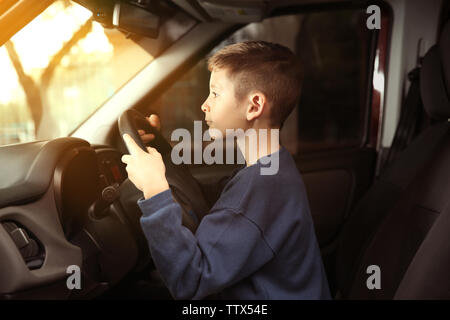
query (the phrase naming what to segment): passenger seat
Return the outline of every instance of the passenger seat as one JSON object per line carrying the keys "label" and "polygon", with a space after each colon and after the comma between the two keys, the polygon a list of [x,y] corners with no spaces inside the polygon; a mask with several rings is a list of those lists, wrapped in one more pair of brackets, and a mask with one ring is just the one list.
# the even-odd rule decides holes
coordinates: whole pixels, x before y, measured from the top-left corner
{"label": "passenger seat", "polygon": [[[450,269],[450,80],[450,22],[446,23],[438,43],[429,50],[424,58],[421,73],[421,94],[425,110],[434,123],[418,136],[389,166],[354,209],[344,227],[337,252],[336,266],[337,298],[352,299],[450,299],[450,285],[448,273]],[[381,289],[368,289],[366,282],[370,275],[366,269],[373,264],[380,267]]]}

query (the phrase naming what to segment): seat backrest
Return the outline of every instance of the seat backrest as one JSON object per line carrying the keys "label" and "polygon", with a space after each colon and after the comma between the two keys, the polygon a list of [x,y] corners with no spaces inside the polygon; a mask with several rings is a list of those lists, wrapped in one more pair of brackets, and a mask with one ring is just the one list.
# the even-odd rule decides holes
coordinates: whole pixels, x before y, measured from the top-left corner
{"label": "seat backrest", "polygon": [[[445,212],[450,195],[450,125],[448,121],[450,117],[450,23],[446,24],[438,44],[432,47],[425,56],[421,72],[421,94],[425,109],[430,118],[434,119],[435,123],[418,136],[389,166],[354,209],[343,229],[336,259],[336,276],[339,295],[344,298],[359,298],[363,299],[376,298],[390,299],[395,297],[401,283],[401,288],[410,288],[411,283],[407,283],[405,274],[420,273],[421,259],[417,257],[419,253],[426,256],[420,246],[434,236],[443,241],[433,233],[439,228],[434,225],[442,220],[441,215]],[[381,290],[368,290],[366,283],[368,276],[366,268],[371,265],[380,266],[381,276]],[[414,265],[415,271],[407,272]],[[399,292],[399,298],[405,294]]]}

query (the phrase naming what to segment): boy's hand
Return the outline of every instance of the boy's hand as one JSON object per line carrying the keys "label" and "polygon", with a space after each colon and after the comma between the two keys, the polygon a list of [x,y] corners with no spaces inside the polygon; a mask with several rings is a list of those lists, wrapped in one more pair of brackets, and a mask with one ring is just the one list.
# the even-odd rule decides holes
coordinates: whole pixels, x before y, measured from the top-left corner
{"label": "boy's hand", "polygon": [[148,153],[142,150],[130,136],[124,133],[123,138],[126,143],[128,148],[130,151],[130,155],[125,155],[120,159],[127,165],[126,170],[128,173],[128,177],[138,189],[144,193],[145,200],[161,192],[169,189],[169,187],[165,174],[166,169],[160,153],[155,149],[147,146]]}
{"label": "boy's hand", "polygon": [[[158,131],[160,130],[160,120],[158,116],[154,114],[152,114],[148,117],[146,117],[146,118],[150,125]],[[143,130],[138,129],[138,132],[140,136],[143,143],[146,144],[152,141],[155,137],[155,135],[150,133],[148,134]]]}

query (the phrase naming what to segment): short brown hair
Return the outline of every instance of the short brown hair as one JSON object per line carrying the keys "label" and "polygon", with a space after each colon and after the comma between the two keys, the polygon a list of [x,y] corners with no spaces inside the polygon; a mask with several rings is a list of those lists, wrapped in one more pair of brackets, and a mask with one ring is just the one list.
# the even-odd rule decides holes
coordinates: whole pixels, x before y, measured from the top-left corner
{"label": "short brown hair", "polygon": [[285,120],[295,107],[298,102],[302,78],[302,68],[299,60],[291,50],[279,44],[271,43],[263,41],[247,41],[226,46],[214,54],[208,61],[208,66],[209,72],[216,68],[227,70],[228,76],[234,80],[236,96],[237,100],[241,100],[254,89],[259,90],[264,93],[271,107],[270,113],[271,125],[282,127]]}

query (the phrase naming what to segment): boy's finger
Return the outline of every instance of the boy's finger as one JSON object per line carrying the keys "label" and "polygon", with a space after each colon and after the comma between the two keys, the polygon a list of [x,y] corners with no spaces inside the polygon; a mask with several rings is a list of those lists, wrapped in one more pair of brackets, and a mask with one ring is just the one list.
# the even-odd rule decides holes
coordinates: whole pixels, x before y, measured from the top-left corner
{"label": "boy's finger", "polygon": [[147,150],[149,154],[152,154],[157,150],[151,147],[147,147]]}
{"label": "boy's finger", "polygon": [[137,130],[140,136],[143,136],[145,133],[145,131],[140,129]]}
{"label": "boy's finger", "polygon": [[133,155],[137,154],[143,150],[136,144],[136,143],[128,134],[124,134],[123,137],[124,140],[131,155]]}
{"label": "boy's finger", "polygon": [[141,140],[145,142],[143,143],[146,143],[152,141],[155,137],[155,135],[153,134],[145,134],[141,135]]}
{"label": "boy's finger", "polygon": [[124,155],[121,157],[121,161],[126,164],[128,164],[129,158],[130,160],[130,155]]}
{"label": "boy's finger", "polygon": [[153,114],[149,116],[148,119],[151,125],[157,129],[159,132],[160,128],[160,120],[158,116],[154,114]]}

